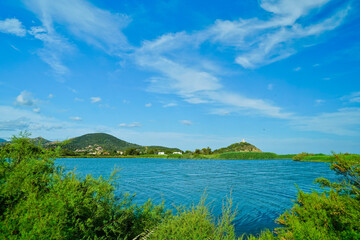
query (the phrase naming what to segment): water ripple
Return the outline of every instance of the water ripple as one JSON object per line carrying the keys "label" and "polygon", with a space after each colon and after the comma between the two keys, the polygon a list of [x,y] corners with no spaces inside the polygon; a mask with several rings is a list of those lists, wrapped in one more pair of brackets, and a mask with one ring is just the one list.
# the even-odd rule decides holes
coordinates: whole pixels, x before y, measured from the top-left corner
{"label": "water ripple", "polygon": [[164,199],[167,207],[174,209],[173,205],[189,205],[198,203],[206,190],[207,201],[211,203],[211,210],[217,218],[221,213],[223,202],[231,192],[233,201],[237,207],[238,214],[234,222],[237,234],[248,233],[256,234],[266,227],[272,229],[277,226],[274,221],[283,212],[292,206],[297,193],[297,186],[305,192],[311,192],[312,189],[320,190],[313,182],[316,178],[322,176],[334,181],[335,177],[326,163],[302,162],[296,162],[289,160],[188,160],[166,159],[116,159],[112,158],[106,159],[57,159],[57,164],[62,165],[71,170],[76,167],[78,173],[82,175],[91,174],[96,177],[102,175],[106,177],[110,175],[115,166],[122,168],[118,182],[119,188],[116,193],[136,193],[135,202],[142,203],[150,198],[156,203],[161,203]]}

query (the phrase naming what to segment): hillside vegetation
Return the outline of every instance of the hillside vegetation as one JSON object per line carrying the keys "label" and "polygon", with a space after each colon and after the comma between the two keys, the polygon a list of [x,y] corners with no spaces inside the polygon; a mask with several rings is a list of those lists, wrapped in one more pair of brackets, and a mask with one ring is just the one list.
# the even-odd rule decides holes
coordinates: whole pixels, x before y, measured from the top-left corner
{"label": "hillside vegetation", "polygon": [[60,147],[60,155],[63,157],[130,157],[157,158],[190,159],[291,159],[295,155],[279,155],[269,152],[263,152],[258,148],[250,143],[244,142],[235,143],[223,148],[212,151],[209,147],[192,151],[183,151],[178,148],[172,148],[161,146],[143,146],[127,142],[117,138],[109,134],[101,133],[92,133],[66,140],[62,142],[58,141],[51,142],[41,137],[33,138],[29,140],[36,145],[46,148],[53,149]]}
{"label": "hillside vegetation", "polygon": [[227,152],[262,152],[262,151],[253,145],[249,143],[245,142],[241,142],[239,143],[235,143],[228,146],[227,147],[218,149],[213,152],[215,154],[219,154]]}
{"label": "hillside vegetation", "polygon": [[125,150],[125,149],[135,147],[135,148],[142,147],[139,145],[130,143],[119,139],[109,134],[103,133],[90,133],[92,134],[88,134],[78,137],[67,140],[63,147],[69,150],[74,151],[77,149],[83,149],[89,146],[90,145],[94,145],[96,144],[100,146],[108,151]]}
{"label": "hillside vegetation", "polygon": [[[74,156],[91,154],[92,155],[104,155],[105,152],[108,155],[118,155],[117,152],[129,153],[129,155],[136,155],[148,153],[152,154],[160,151],[169,153],[176,152],[181,152],[181,150],[177,148],[171,148],[160,146],[143,146],[136,144],[130,143],[123,140],[117,138],[109,134],[103,133],[90,133],[63,141],[56,141],[52,142],[41,137],[33,138],[29,140],[39,146],[46,148],[53,148],[60,147],[62,150],[60,155],[67,156]],[[99,146],[101,150],[96,150]]]}
{"label": "hillside vegetation", "polygon": [[[335,155],[316,154],[311,153],[307,153],[303,152],[296,155],[291,158],[295,161],[303,161],[322,162],[333,162],[336,160]],[[355,157],[355,158],[359,156],[360,155],[354,154],[344,153],[346,154],[342,154],[343,158],[347,160],[347,159],[351,159]]]}

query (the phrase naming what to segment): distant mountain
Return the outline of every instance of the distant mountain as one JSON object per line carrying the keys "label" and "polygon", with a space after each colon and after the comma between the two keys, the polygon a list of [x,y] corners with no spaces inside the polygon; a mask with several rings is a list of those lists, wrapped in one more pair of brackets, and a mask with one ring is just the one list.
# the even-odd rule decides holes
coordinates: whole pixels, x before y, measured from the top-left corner
{"label": "distant mountain", "polygon": [[218,149],[213,152],[216,154],[228,152],[262,152],[262,151],[253,145],[249,143],[245,142],[239,142],[241,143],[236,143],[232,144],[227,147]]}
{"label": "distant mountain", "polygon": [[74,151],[78,149],[84,149],[89,146],[92,145],[97,145],[108,151],[117,151],[121,150],[121,151],[125,150],[129,148],[143,148],[142,146],[124,141],[117,138],[111,135],[103,133],[90,133],[92,134],[87,134],[67,140],[62,143],[62,147],[69,150]]}
{"label": "distant mountain", "polygon": [[[41,137],[33,138],[29,140],[37,145],[47,148],[54,148],[58,146],[64,149],[72,151],[80,150],[89,151],[89,149],[94,149],[100,146],[104,151],[125,151],[126,149],[133,148],[143,153],[146,150],[156,150],[156,152],[162,151],[165,152],[180,152],[181,150],[177,148],[171,148],[160,146],[143,146],[136,144],[130,143],[123,140],[117,138],[109,134],[103,133],[90,133],[63,141],[50,141]],[[0,141],[0,145],[5,144],[6,140],[2,139]]]}
{"label": "distant mountain", "polygon": [[4,139],[1,139],[0,137],[0,146],[4,145],[8,142]]}
{"label": "distant mountain", "polygon": [[171,148],[160,146],[147,146],[143,148],[147,148],[148,150],[152,149],[164,152],[170,151],[171,152],[182,152],[182,150],[178,148]]}
{"label": "distant mountain", "polygon": [[36,137],[38,138],[34,138],[30,139],[30,141],[37,145],[39,145],[43,147],[47,145],[46,144],[50,142],[50,141],[41,137]]}

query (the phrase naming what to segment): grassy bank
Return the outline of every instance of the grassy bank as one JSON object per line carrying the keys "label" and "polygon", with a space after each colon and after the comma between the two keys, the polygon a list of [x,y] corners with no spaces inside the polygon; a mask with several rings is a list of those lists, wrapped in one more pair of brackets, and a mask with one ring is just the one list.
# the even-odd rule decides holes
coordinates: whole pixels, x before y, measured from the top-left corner
{"label": "grassy bank", "polygon": [[[295,155],[293,158],[294,161],[301,161],[320,162],[332,162],[336,161],[336,155],[315,154],[310,153],[302,153]],[[343,154],[339,154],[337,155],[341,155],[343,159],[349,160],[353,158],[356,158],[360,157],[360,155],[356,154],[350,154],[347,153]]]}
{"label": "grassy bank", "polygon": [[245,160],[268,159],[292,159],[296,154],[279,155],[274,153],[266,152],[226,152],[228,153],[214,154],[180,154],[158,155],[153,154],[135,155],[85,155],[63,156],[60,157],[67,158],[152,158],[175,159],[220,159]]}

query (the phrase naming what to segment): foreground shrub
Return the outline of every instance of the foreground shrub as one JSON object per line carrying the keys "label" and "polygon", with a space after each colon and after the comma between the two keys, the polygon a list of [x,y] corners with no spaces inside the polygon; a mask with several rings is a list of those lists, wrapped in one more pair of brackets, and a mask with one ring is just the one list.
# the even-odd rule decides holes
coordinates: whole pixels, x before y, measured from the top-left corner
{"label": "foreground shrub", "polygon": [[314,192],[310,193],[306,193],[299,191],[296,203],[292,209],[281,215],[277,222],[285,227],[276,229],[279,238],[288,239],[360,239],[360,156],[353,155],[352,158],[346,157],[343,155],[334,155],[335,161],[331,164],[331,169],[335,171],[341,177],[339,181],[333,183],[326,179],[322,178],[317,179],[317,182],[326,190],[322,193]]}
{"label": "foreground shrub", "polygon": [[34,145],[26,138],[12,138],[12,143],[2,148],[0,154],[0,239],[132,239],[147,229],[153,228],[169,216],[169,212],[166,212],[163,205],[156,206],[149,202],[141,206],[136,205],[132,203],[132,196],[126,195],[118,197],[114,196],[115,184],[115,173],[107,180],[103,178],[95,179],[89,175],[83,180],[73,172],[65,174],[61,168],[55,167],[53,160],[56,155],[53,151],[46,151]]}
{"label": "foreground shrub", "polygon": [[164,239],[181,240],[204,239],[222,239],[227,240],[236,239],[234,227],[232,223],[235,217],[235,212],[232,211],[232,202],[229,198],[223,209],[221,218],[216,221],[215,220],[209,211],[209,207],[205,205],[205,198],[203,198],[199,204],[188,209],[183,208],[178,210],[178,214],[165,221],[153,230],[147,233],[143,239]]}

